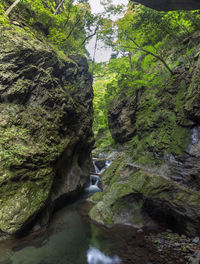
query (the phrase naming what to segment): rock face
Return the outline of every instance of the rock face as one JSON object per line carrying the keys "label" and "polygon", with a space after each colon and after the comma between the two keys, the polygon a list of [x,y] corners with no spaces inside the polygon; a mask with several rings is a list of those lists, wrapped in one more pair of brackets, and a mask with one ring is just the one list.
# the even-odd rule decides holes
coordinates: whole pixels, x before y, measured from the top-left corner
{"label": "rock face", "polygon": [[86,178],[89,173],[90,161],[90,153],[93,143],[93,135],[91,130],[92,120],[92,100],[93,96],[92,87],[92,79],[89,73],[86,59],[79,56],[68,59],[62,59],[45,44],[38,40],[29,33],[17,27],[9,30],[1,29],[0,48],[0,162],[0,230],[8,234],[14,234],[22,229],[35,218],[45,207],[47,212],[45,224],[48,220],[49,207],[61,197],[67,196],[76,191],[86,182]]}
{"label": "rock face", "polygon": [[137,0],[136,2],[144,5],[151,8],[161,11],[180,10],[191,10],[200,9],[200,4],[198,0],[162,0],[164,1],[156,0]]}
{"label": "rock face", "polygon": [[135,124],[138,99],[138,93],[136,92],[131,98],[127,98],[123,97],[118,103],[117,105],[113,105],[109,110],[108,114],[108,118],[109,128],[112,136],[115,141],[119,143],[123,143],[131,139],[136,133],[136,128]]}
{"label": "rock face", "polygon": [[102,180],[104,191],[105,192],[96,194],[91,198],[97,203],[90,212],[90,216],[97,221],[108,225],[112,225],[116,223],[127,224],[131,224],[140,227],[151,224],[149,217],[156,221],[177,232],[184,233],[190,236],[195,236],[195,234],[200,233],[200,207],[199,202],[200,196],[200,192],[195,191],[184,187],[170,180],[158,175],[152,174],[141,167],[134,166],[130,166],[126,160],[125,154],[121,153],[103,175]]}
{"label": "rock face", "polygon": [[191,72],[184,71],[175,77],[173,81],[163,89],[154,87],[150,88],[142,88],[137,97],[131,105],[129,102],[130,98],[124,97],[115,104],[110,104],[109,115],[109,125],[112,136],[117,143],[125,143],[131,140],[128,144],[129,152],[131,159],[141,165],[153,167],[160,167],[157,171],[161,174],[181,184],[200,191],[200,169],[199,165],[200,159],[200,121],[199,104],[200,100],[199,87],[199,79],[200,59],[198,59]]}
{"label": "rock face", "polygon": [[[124,90],[128,91],[129,87],[124,86],[120,93],[114,97],[110,97],[109,108],[109,126],[113,137],[117,143],[124,143],[117,148],[120,152],[124,151],[125,154],[117,158],[105,173],[102,178],[104,193],[96,194],[92,199],[97,203],[91,211],[90,215],[97,221],[111,225],[115,223],[123,223],[141,226],[152,224],[152,220],[165,225],[176,232],[185,233],[191,236],[200,235],[199,225],[200,221],[199,209],[200,189],[200,117],[200,95],[199,91],[200,75],[199,40],[193,34],[192,38],[195,44],[191,44],[190,39],[185,43],[181,43],[181,49],[193,48],[191,59],[192,63],[189,67],[188,61],[184,59],[185,54],[180,51],[179,47],[174,47],[166,43],[166,61],[172,65],[176,63],[174,76],[163,75],[160,70],[158,79],[154,76],[155,84],[148,82],[145,86],[137,87],[138,94],[136,98],[134,86],[130,88],[131,92],[125,94]],[[159,69],[163,66],[156,64],[155,68]],[[177,48],[180,52],[175,56]]]}

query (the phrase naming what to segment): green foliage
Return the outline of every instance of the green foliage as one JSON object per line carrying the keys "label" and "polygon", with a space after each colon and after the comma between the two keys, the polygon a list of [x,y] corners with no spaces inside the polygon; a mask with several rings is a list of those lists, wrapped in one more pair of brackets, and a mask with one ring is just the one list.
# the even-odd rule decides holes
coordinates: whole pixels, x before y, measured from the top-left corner
{"label": "green foliage", "polygon": [[105,151],[107,151],[110,147],[114,145],[114,141],[111,136],[108,126],[108,122],[107,117],[108,116],[107,112],[107,108],[105,102],[105,91],[107,83],[109,83],[110,79],[104,79],[103,77],[95,80],[93,87],[94,91],[94,98],[93,102],[94,108],[94,114],[93,129],[96,140],[95,146],[104,150]]}
{"label": "green foliage", "polygon": [[200,11],[182,11],[160,12],[147,8],[141,5],[134,5],[127,10],[124,16],[114,23],[112,27],[116,29],[117,35],[114,47],[116,54],[121,54],[121,57],[113,56],[107,65],[104,65],[102,69],[105,81],[105,95],[101,107],[106,109],[107,112],[117,107],[124,98],[131,98],[137,90],[139,96],[139,100],[135,120],[133,125],[136,126],[137,134],[129,143],[130,153],[134,159],[138,160],[142,163],[156,163],[159,159],[158,157],[168,153],[180,154],[184,152],[190,140],[184,108],[185,95],[188,84],[184,76],[177,75],[177,69],[185,73],[185,67],[187,67],[191,73],[194,65],[194,56],[198,56],[199,48],[193,41],[197,36],[196,32],[200,17]]}
{"label": "green foliage", "polygon": [[94,28],[99,29],[104,25],[106,19],[104,19],[99,15],[92,15],[89,4],[85,1],[74,2],[73,0],[65,0],[58,10],[61,0],[49,0],[45,1],[41,0],[21,0],[14,8],[9,15],[9,18],[4,15],[4,13],[10,5],[7,1],[3,0],[0,6],[0,23],[5,24],[9,19],[17,21],[24,26],[29,27],[37,36],[37,38],[46,39],[51,45],[59,50],[61,50],[67,55],[76,54],[78,53],[83,54],[86,52],[85,45],[90,38],[97,33]]}
{"label": "green foliage", "polygon": [[8,17],[4,14],[5,12],[4,7],[0,2],[0,25],[5,25],[3,26],[8,25],[9,25],[9,21]]}

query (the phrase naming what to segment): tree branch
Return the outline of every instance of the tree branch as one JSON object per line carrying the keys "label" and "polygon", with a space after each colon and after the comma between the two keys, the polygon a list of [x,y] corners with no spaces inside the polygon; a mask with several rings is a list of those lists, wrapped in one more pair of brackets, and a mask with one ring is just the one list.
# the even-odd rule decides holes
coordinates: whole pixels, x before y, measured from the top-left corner
{"label": "tree branch", "polygon": [[140,50],[150,55],[151,55],[161,61],[165,67],[170,73],[172,76],[174,73],[169,67],[162,57],[160,57],[160,56],[153,53],[139,46],[134,39],[130,38],[127,38],[130,40],[134,43],[136,47],[128,47],[131,48],[135,49]]}
{"label": "tree branch", "polygon": [[68,40],[71,35],[76,26],[78,25],[81,19],[79,17],[71,29],[67,36],[67,38]]}
{"label": "tree branch", "polygon": [[84,45],[87,40],[95,35],[96,35],[97,31],[98,31],[99,27],[97,26],[94,32],[90,35],[85,38],[81,44],[82,45]]}

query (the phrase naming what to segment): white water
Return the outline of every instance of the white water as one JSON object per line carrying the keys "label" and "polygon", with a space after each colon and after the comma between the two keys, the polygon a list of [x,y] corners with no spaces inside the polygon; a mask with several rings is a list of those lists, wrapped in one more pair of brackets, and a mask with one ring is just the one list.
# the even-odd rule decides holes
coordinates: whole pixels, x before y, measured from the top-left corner
{"label": "white water", "polygon": [[90,175],[90,185],[94,185],[98,186],[99,180],[100,182],[100,177],[96,175]]}
{"label": "white water", "polygon": [[98,173],[101,174],[112,164],[112,161],[108,160],[106,160],[105,167],[101,169]]}
{"label": "white water", "polygon": [[199,140],[199,132],[197,127],[195,128],[193,128],[192,135],[192,144],[197,144]]}
{"label": "white water", "polygon": [[95,170],[95,174],[96,173],[100,174],[100,170],[98,168],[95,163],[95,160],[93,160],[93,165]]}
{"label": "white water", "polygon": [[112,258],[107,256],[99,250],[96,248],[91,246],[87,252],[87,260],[88,264],[120,264],[121,262],[120,258],[117,256],[112,257]]}
{"label": "white water", "polygon": [[85,188],[85,191],[92,194],[93,193],[97,192],[101,192],[101,190],[98,186],[100,179],[100,177],[96,175],[90,175],[90,184],[89,186]]}
{"label": "white water", "polygon": [[[92,194],[96,192],[100,192],[102,191],[98,186],[98,185],[100,181],[100,176],[93,174],[91,174],[90,177],[90,184],[89,186],[85,188],[85,192],[89,194]],[[99,170],[95,163],[95,158],[93,158],[93,164],[95,171],[95,173],[99,174],[99,175],[103,173],[112,163],[112,161],[110,160],[106,160],[105,165],[101,170]],[[105,159],[105,155],[102,153],[100,153],[99,157],[104,157]]]}

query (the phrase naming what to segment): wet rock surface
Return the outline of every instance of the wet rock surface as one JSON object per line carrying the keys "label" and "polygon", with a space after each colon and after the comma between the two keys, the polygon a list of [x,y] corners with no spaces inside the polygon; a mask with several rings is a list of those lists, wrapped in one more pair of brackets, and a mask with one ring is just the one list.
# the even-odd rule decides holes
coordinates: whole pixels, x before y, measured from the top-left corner
{"label": "wet rock surface", "polygon": [[[114,243],[114,247],[111,252],[118,255],[121,259],[123,264],[131,264],[135,263],[140,264],[147,264],[151,263],[162,264],[166,263],[169,264],[186,264],[185,253],[180,250],[178,251],[174,248],[167,245],[163,247],[162,252],[154,241],[158,237],[162,236],[167,237],[169,233],[172,237],[172,233],[158,228],[151,230],[145,228],[143,229],[134,228],[128,225],[115,225],[110,228],[95,223],[101,230],[103,236]],[[89,215],[87,215],[92,205],[90,204],[82,204],[79,208],[80,211],[86,222]],[[193,256],[193,252],[186,254],[190,257]],[[190,238],[185,237],[185,241],[188,239],[191,243],[193,245]],[[172,244],[174,241],[171,241]]]}
{"label": "wet rock surface", "polygon": [[94,160],[94,163],[100,172],[106,165],[106,159],[104,158],[98,158]]}

